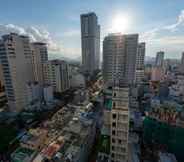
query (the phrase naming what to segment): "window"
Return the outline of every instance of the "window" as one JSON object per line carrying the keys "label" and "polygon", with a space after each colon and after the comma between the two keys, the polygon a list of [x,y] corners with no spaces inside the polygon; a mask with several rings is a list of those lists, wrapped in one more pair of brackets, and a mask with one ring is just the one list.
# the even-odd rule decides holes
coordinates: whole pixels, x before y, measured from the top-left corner
{"label": "window", "polygon": [[122,142],[122,140],[118,140],[118,143],[121,144]]}
{"label": "window", "polygon": [[113,137],[112,139],[112,143],[115,143],[115,139]]}
{"label": "window", "polygon": [[113,152],[115,149],[113,145],[112,148]]}
{"label": "window", "polygon": [[112,124],[113,127],[116,127],[116,123],[114,121]]}
{"label": "window", "polygon": [[115,135],[115,130],[113,130],[112,133],[112,135]]}
{"label": "window", "polygon": [[116,119],[116,114],[113,114],[113,119]]}
{"label": "window", "polygon": [[113,103],[113,107],[117,106],[116,105],[114,101]]}
{"label": "window", "polygon": [[114,157],[114,153],[113,154],[112,152],[111,157]]}
{"label": "window", "polygon": [[116,93],[114,93],[114,97],[116,97]]}

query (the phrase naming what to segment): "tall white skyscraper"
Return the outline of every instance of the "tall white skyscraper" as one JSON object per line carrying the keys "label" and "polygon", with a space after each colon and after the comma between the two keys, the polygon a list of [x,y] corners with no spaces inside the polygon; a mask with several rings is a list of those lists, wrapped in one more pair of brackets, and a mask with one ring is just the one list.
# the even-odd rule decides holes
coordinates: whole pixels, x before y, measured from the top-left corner
{"label": "tall white skyscraper", "polygon": [[28,103],[27,98],[27,87],[26,85],[30,82],[34,81],[34,77],[32,60],[32,56],[29,39],[27,36],[17,35],[19,34],[17,34],[12,33],[8,35],[4,35],[0,41],[0,59],[2,63],[4,77],[6,94],[8,99],[8,104],[12,112],[13,111],[17,111],[17,112],[23,109],[27,104]]}
{"label": "tall white skyscraper", "polygon": [[143,42],[141,43],[139,43],[138,46],[137,56],[136,63],[136,83],[139,83],[143,80],[144,76],[144,66],[145,52],[145,43]]}
{"label": "tall white skyscraper", "polygon": [[36,81],[41,85],[45,84],[44,83],[44,73],[43,68],[44,62],[45,64],[48,60],[48,58],[47,45],[45,43],[39,42],[35,42],[31,44],[32,53],[33,57],[33,63],[34,71],[35,81]]}
{"label": "tall white skyscraper", "polygon": [[164,52],[162,51],[158,51],[160,52],[157,52],[155,63],[155,66],[159,67],[163,67],[164,63]]}
{"label": "tall white skyscraper", "polygon": [[106,37],[105,38],[103,42],[103,71],[104,81],[107,86],[115,86],[120,85],[126,83],[130,84],[134,83],[135,79],[136,61],[138,45],[138,34],[132,34],[124,35],[117,33],[119,34],[111,34]]}
{"label": "tall white skyscraper", "polygon": [[83,71],[91,75],[97,69],[99,69],[100,53],[100,25],[98,25],[98,19],[95,13],[91,12],[93,13],[82,14],[81,17],[81,36],[82,54],[82,61]]}
{"label": "tall white skyscraper", "polygon": [[69,66],[67,62],[60,60],[50,60],[44,64],[45,79],[46,83],[52,85],[54,89],[55,92],[62,92],[70,88],[69,71]]}

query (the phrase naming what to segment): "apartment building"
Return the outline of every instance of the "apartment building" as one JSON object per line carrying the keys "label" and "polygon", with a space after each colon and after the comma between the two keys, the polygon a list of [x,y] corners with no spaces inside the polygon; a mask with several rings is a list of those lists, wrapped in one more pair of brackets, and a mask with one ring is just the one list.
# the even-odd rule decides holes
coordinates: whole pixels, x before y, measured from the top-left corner
{"label": "apartment building", "polygon": [[4,81],[7,99],[8,99],[8,103],[10,110],[10,111],[14,111],[17,112],[22,110],[28,104],[26,87],[27,83],[32,82],[34,81],[34,77],[32,59],[32,55],[30,45],[29,37],[13,33],[6,35],[2,36],[2,38],[0,41],[0,59],[2,64],[3,70]]}
{"label": "apartment building", "polygon": [[70,88],[69,73],[69,66],[67,62],[66,61],[58,60],[50,60],[44,64],[45,82],[48,84],[52,85],[54,89],[54,92],[62,92]]}
{"label": "apartment building", "polygon": [[111,120],[111,139],[110,150],[111,162],[127,162],[128,158],[128,142],[129,122],[129,88],[127,87],[114,87],[113,90],[112,97],[112,101]]}

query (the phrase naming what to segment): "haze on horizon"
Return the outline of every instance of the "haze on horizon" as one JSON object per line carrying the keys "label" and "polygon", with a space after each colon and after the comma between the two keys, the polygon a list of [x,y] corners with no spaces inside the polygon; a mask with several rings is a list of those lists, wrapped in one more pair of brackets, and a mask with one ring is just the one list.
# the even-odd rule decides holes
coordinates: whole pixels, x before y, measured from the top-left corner
{"label": "haze on horizon", "polygon": [[140,40],[146,42],[146,55],[148,56],[155,57],[157,51],[164,50],[167,58],[180,58],[183,50],[184,52],[184,1],[178,0],[164,0],[166,1],[155,0],[153,4],[151,1],[143,0],[132,1],[126,0],[125,1],[119,0],[110,1],[104,0],[85,1],[77,0],[62,1],[52,0],[45,1],[43,0],[33,0],[28,2],[23,0],[7,0],[1,2],[0,9],[0,35],[12,32],[29,35],[32,40],[37,41],[42,41],[48,43],[49,53],[50,55],[58,57],[62,56],[75,59],[81,57],[81,47],[80,24],[80,14],[93,11],[97,14],[101,28],[101,43],[105,35],[112,32],[133,33],[139,33]]}

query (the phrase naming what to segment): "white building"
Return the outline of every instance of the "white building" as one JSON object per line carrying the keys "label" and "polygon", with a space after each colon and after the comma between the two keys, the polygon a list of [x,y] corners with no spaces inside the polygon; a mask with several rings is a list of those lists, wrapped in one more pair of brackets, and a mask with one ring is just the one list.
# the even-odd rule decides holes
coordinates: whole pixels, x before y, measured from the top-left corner
{"label": "white building", "polygon": [[44,80],[44,73],[43,64],[48,61],[47,45],[45,43],[39,42],[35,42],[31,44],[32,49],[33,61],[34,72],[35,80],[36,81],[41,85],[43,85],[45,83]]}
{"label": "white building", "polygon": [[51,60],[44,64],[45,82],[48,84],[53,86],[54,90],[54,92],[62,92],[70,88],[69,71],[69,66],[67,62],[60,60]]}
{"label": "white building", "polygon": [[111,155],[111,161],[127,162],[128,160],[128,144],[129,124],[129,88],[125,87],[115,87],[114,89],[113,87],[112,101],[111,120],[111,142],[110,147],[111,145],[110,151]]}
{"label": "white building", "polygon": [[123,35],[119,33],[115,34],[111,34],[106,37],[105,38],[103,42],[103,75],[105,83],[108,86],[121,85],[119,84],[127,83],[131,84],[134,83],[135,79],[136,63],[138,44],[138,34],[133,34]]}
{"label": "white building", "polygon": [[93,74],[94,70],[99,69],[100,53],[100,25],[98,25],[98,19],[95,13],[91,12],[93,13],[82,14],[81,17],[81,36],[82,54],[82,61],[83,71],[86,73]]}
{"label": "white building", "polygon": [[32,62],[32,56],[29,39],[27,36],[24,36],[13,33],[10,33],[12,34],[2,36],[2,40],[0,40],[0,58],[2,63],[5,85],[6,94],[8,99],[8,104],[10,108],[11,111],[21,111],[27,104],[27,91],[26,86],[28,82],[30,82],[34,81],[34,76]]}

